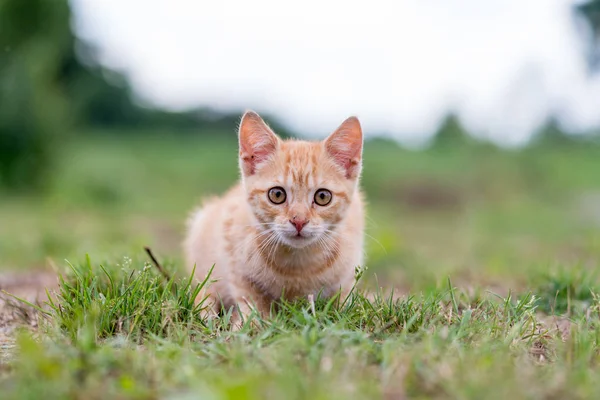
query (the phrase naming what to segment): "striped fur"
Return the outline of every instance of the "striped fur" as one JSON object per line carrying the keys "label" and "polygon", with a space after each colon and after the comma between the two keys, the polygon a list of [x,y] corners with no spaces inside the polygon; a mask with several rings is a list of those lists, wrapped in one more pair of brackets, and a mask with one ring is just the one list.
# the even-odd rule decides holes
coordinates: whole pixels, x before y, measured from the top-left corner
{"label": "striped fur", "polygon": [[[241,182],[224,195],[204,202],[202,208],[194,212],[189,221],[187,238],[184,245],[187,267],[191,270],[195,264],[197,277],[202,280],[214,264],[212,279],[217,279],[208,289],[208,294],[217,306],[228,308],[237,305],[234,315],[239,319],[237,312],[248,313],[253,305],[265,317],[273,303],[282,297],[292,299],[313,294],[331,295],[340,290],[346,295],[354,283],[354,269],[363,263],[363,242],[364,216],[362,196],[358,188],[362,151],[362,133],[358,120],[351,116],[326,141],[312,142],[293,140],[283,141],[273,133],[257,114],[248,111],[242,119],[239,130]],[[269,200],[268,193],[272,187],[282,187],[288,195],[284,203],[277,205]],[[328,189],[332,194],[332,202],[324,207],[314,202],[315,192],[320,189]],[[295,218],[308,221],[300,233],[292,222]]]}

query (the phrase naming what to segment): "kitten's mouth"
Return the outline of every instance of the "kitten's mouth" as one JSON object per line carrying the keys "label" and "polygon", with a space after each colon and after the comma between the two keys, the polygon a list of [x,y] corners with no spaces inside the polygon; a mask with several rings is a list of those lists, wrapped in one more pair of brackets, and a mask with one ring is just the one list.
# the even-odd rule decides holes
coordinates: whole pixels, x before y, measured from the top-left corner
{"label": "kitten's mouth", "polygon": [[300,242],[305,241],[310,238],[309,237],[298,233],[299,234],[290,235],[288,238],[291,240],[295,242]]}
{"label": "kitten's mouth", "polygon": [[283,242],[289,246],[293,247],[298,248],[306,247],[314,241],[314,236],[305,234],[301,232],[299,233],[294,232],[294,234],[288,234],[283,236]]}

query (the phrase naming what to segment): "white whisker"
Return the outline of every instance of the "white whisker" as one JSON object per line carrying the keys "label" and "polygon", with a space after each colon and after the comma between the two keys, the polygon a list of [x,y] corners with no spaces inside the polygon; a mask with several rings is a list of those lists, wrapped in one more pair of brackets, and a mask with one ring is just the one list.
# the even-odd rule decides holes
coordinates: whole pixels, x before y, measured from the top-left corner
{"label": "white whisker", "polygon": [[372,236],[368,234],[365,232],[363,232],[364,235],[372,240],[381,247],[381,248],[387,255],[387,251],[385,247],[376,239]]}

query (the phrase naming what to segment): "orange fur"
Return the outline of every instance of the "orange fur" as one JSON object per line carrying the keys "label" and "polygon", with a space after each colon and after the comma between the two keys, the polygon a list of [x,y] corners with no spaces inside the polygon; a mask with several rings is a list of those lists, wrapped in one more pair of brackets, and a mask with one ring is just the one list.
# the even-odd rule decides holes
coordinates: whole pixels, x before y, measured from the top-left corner
{"label": "orange fur", "polygon": [[[223,196],[205,202],[202,208],[194,212],[190,220],[187,238],[184,245],[187,267],[191,270],[195,264],[197,277],[203,279],[214,264],[211,280],[216,280],[208,289],[209,298],[227,309],[237,305],[237,311],[245,315],[254,307],[264,316],[269,312],[271,304],[282,297],[289,299],[320,294],[330,296],[341,290],[342,295],[347,295],[354,283],[354,271],[363,261],[363,244],[364,214],[362,197],[358,188],[362,153],[362,132],[358,119],[351,117],[323,142],[313,142],[279,139],[255,112],[247,112],[242,119],[239,131],[241,182]],[[271,188],[281,188],[285,191],[285,200],[279,205],[268,199]],[[330,204],[322,205],[317,204],[316,191],[324,188],[332,194]],[[284,197],[281,190],[273,192],[274,200],[279,201]]]}

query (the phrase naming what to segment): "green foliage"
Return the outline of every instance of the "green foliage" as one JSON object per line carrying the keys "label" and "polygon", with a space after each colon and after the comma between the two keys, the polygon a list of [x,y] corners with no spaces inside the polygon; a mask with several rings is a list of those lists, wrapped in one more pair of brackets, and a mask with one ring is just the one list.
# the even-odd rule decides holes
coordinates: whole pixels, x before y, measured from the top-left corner
{"label": "green foliage", "polygon": [[463,127],[457,115],[450,114],[443,121],[434,138],[433,144],[434,148],[460,147],[461,146],[473,146],[476,142]]}
{"label": "green foliage", "polygon": [[[549,340],[535,318],[535,298],[526,295],[522,300],[468,295],[450,285],[426,296],[397,296],[374,293],[368,296],[359,290],[345,303],[336,300],[284,302],[270,319],[263,320],[255,316],[238,332],[229,331],[227,320],[208,319],[192,306],[196,290],[191,288],[188,278],[166,281],[143,263],[108,264],[94,268],[89,260],[71,269],[59,285],[58,296],[49,300],[44,336],[51,340],[35,341],[22,335],[19,342],[20,353],[9,374],[0,379],[0,389],[7,398],[35,397],[44,392],[46,398],[76,397],[81,398],[173,398],[184,393],[221,398],[309,398],[379,398],[387,391],[400,390],[417,395],[452,393],[454,397],[475,397],[483,388],[476,382],[494,384],[498,363],[510,369],[503,372],[505,380],[497,383],[514,392],[520,388],[513,374],[519,374],[510,358],[547,345]],[[434,367],[441,362],[448,366],[445,374]],[[452,377],[461,377],[464,386],[454,384]],[[466,372],[470,362],[478,373]]]}
{"label": "green foliage", "polygon": [[579,133],[575,134],[566,132],[560,127],[559,122],[554,118],[550,118],[549,121],[536,131],[531,140],[530,147],[536,148],[540,150],[547,149],[552,147],[566,151],[572,151],[574,147],[581,146],[591,146],[598,145],[600,138],[600,132],[594,131],[587,132],[587,134]]}
{"label": "green foliage", "polygon": [[69,13],[67,0],[0,0],[0,105],[0,184],[12,187],[27,187],[41,184],[46,176],[51,164],[53,149],[61,140],[68,126],[66,110],[67,101],[59,81],[61,61],[70,48]]}
{"label": "green foliage", "polygon": [[568,269],[564,268],[548,273],[542,282],[535,290],[539,298],[538,300],[539,308],[546,313],[560,315],[566,314],[573,315],[582,315],[592,307],[595,293],[600,293],[600,281],[596,272],[579,267],[573,267]]}
{"label": "green foliage", "polygon": [[132,261],[126,258],[122,264],[107,268],[101,265],[94,269],[88,256],[85,263],[77,267],[71,265],[70,276],[60,278],[60,288],[56,300],[49,298],[50,307],[57,321],[59,321],[58,327],[70,336],[72,340],[76,340],[81,331],[82,326],[93,326],[96,332],[97,338],[104,338],[115,335],[124,335],[135,341],[146,335],[165,335],[176,326],[193,326],[206,327],[205,322],[199,318],[200,312],[204,310],[204,301],[199,301],[196,305],[195,300],[205,283],[193,284],[190,278],[180,281],[170,280],[164,284],[161,276],[156,275],[149,264],[143,264],[140,269],[132,268]]}

